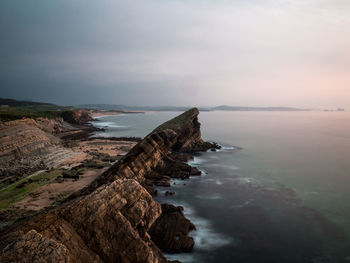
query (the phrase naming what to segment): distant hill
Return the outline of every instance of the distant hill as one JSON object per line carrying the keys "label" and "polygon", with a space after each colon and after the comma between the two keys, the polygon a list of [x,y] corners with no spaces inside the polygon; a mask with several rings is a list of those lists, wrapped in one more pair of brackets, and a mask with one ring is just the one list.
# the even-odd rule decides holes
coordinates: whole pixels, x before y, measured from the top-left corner
{"label": "distant hill", "polygon": [[5,105],[13,107],[20,107],[37,106],[56,106],[56,105],[49,103],[36,102],[28,101],[19,101],[14,99],[0,98],[0,105]]}
{"label": "distant hill", "polygon": [[0,118],[2,121],[6,121],[19,119],[26,118],[31,118],[35,119],[41,117],[52,118],[68,116],[70,114],[76,109],[72,107],[67,107],[55,105],[56,104],[38,102],[26,101],[20,101],[12,99],[0,98]]}
{"label": "distant hill", "polygon": [[86,109],[106,110],[125,111],[186,111],[192,107],[186,107],[166,106],[129,106],[123,105],[103,104],[83,104],[81,105],[76,105],[76,107]]}
{"label": "distant hill", "polygon": [[[88,109],[107,110],[130,111],[188,111],[191,107],[164,106],[128,106],[124,105],[102,104],[85,104],[83,105],[77,105],[77,107],[82,108]],[[197,107],[201,111],[309,111],[306,109],[302,109],[287,107],[254,107],[238,106],[234,106],[220,105],[222,106],[208,107]]]}
{"label": "distant hill", "polygon": [[237,106],[233,106],[221,105],[223,106],[219,106],[211,108],[211,110],[228,111],[309,111],[306,109],[301,109],[289,107],[255,107]]}

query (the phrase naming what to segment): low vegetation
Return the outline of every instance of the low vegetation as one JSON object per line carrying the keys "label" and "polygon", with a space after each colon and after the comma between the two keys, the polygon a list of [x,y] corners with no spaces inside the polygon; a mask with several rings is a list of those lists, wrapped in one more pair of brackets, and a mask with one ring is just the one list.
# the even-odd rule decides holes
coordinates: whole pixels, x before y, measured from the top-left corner
{"label": "low vegetation", "polygon": [[47,184],[52,181],[62,181],[66,178],[75,179],[79,179],[79,175],[84,173],[84,169],[81,168],[76,170],[58,169],[54,169],[49,171],[41,172],[20,180],[0,190],[0,210],[7,209],[11,205],[22,200],[32,193],[38,188]]}
{"label": "low vegetation", "polygon": [[0,109],[0,119],[4,121],[8,121],[25,118],[29,118],[36,119],[40,117],[48,118],[50,119],[54,119],[60,117],[61,117],[68,112],[72,112],[73,110],[65,108],[42,109],[41,108],[21,107],[3,107],[1,108]]}
{"label": "low vegetation", "polygon": [[75,109],[72,107],[67,107],[59,106],[54,104],[44,103],[25,101],[20,101],[8,99],[0,99],[0,119],[4,121],[8,121],[25,118],[31,118],[35,119],[41,117],[52,119],[69,115],[72,115],[72,113]]}

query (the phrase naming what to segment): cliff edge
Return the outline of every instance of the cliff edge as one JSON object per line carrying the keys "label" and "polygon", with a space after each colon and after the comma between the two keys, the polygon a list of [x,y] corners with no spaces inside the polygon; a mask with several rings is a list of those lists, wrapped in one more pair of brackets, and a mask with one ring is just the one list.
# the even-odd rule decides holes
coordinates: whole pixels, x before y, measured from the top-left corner
{"label": "cliff edge", "polygon": [[[0,249],[0,262],[121,262],[125,263],[144,262],[155,263],[168,261],[163,255],[156,243],[164,238],[158,234],[168,230],[162,229],[163,225],[173,230],[168,236],[176,235],[173,229],[178,229],[178,222],[186,220],[188,229],[182,233],[181,244],[175,239],[166,247],[162,247],[163,251],[179,252],[192,250],[193,240],[185,235],[195,227],[184,218],[180,208],[167,207],[166,212],[162,217],[162,206],[151,197],[156,193],[153,185],[170,181],[170,177],[186,178],[192,175],[199,175],[199,171],[185,163],[187,157],[180,153],[217,148],[215,144],[207,143],[202,140],[198,118],[199,111],[194,108],[163,124],[158,127],[135,146],[131,151],[88,186],[60,206],[43,212],[12,227],[1,234]],[[164,224],[164,218],[173,210],[180,211],[176,215],[177,220],[172,220],[175,225]]]}

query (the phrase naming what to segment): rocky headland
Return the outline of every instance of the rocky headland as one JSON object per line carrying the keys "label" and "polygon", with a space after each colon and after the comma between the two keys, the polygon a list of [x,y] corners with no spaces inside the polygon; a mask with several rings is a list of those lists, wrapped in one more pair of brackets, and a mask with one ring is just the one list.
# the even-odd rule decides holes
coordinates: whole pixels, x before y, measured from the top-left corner
{"label": "rocky headland", "polygon": [[198,110],[194,108],[161,125],[139,142],[123,157],[100,175],[86,187],[72,195],[60,205],[49,208],[2,231],[0,245],[0,262],[121,262],[125,263],[138,262],[169,262],[163,255],[162,251],[172,253],[191,251],[194,245],[193,239],[187,234],[196,227],[183,216],[183,208],[165,204],[161,205],[152,198],[156,193],[154,185],[170,185],[170,178],[187,178],[192,175],[200,175],[200,171],[190,166],[185,162],[191,157],[191,153],[198,151],[215,150],[218,145],[202,141],[198,119]]}

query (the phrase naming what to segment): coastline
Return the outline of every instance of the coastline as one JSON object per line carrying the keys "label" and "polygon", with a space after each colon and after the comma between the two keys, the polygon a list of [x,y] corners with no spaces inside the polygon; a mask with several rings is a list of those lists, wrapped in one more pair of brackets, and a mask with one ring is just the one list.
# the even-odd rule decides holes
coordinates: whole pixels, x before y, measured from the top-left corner
{"label": "coastline", "polygon": [[[213,229],[209,226],[210,223],[192,214],[192,209],[185,204],[175,202],[170,199],[161,201],[163,196],[174,197],[178,188],[174,189],[175,181],[178,181],[177,185],[185,187],[188,179],[196,178],[200,175],[206,174],[205,172],[197,169],[196,160],[199,153],[195,151],[181,156],[180,158],[176,157],[178,163],[175,165],[170,165],[158,172],[163,176],[156,175],[152,182],[155,187],[154,191],[151,186],[145,187],[152,195],[154,199],[161,204],[163,217],[158,219],[159,223],[156,222],[154,228],[160,228],[159,232],[163,233],[165,228],[171,228],[170,232],[185,233],[190,238],[181,237],[181,246],[172,244],[168,241],[176,238],[171,235],[166,235],[158,240],[156,236],[160,236],[160,233],[154,233],[157,231],[151,230],[152,239],[160,249],[161,248],[168,260],[185,260],[193,255],[192,251],[195,246],[203,247],[204,242],[215,248],[217,244],[214,244],[205,237],[205,234],[216,240],[220,239],[220,235],[215,233]],[[111,140],[130,140],[142,141],[142,138],[133,138],[127,137],[117,138],[105,136],[101,133],[100,137],[93,137],[96,138],[107,138]],[[210,151],[222,151],[221,146],[214,144]],[[182,169],[185,174],[178,176]],[[165,190],[159,193],[160,189]],[[235,146],[231,149],[237,149]],[[219,240],[218,244],[222,244]],[[177,221],[176,223],[171,221]],[[172,171],[169,172],[164,170]]]}
{"label": "coastline", "polygon": [[103,111],[99,110],[101,111],[95,111],[97,112],[92,111],[90,114],[91,117],[96,119],[104,117],[112,116],[124,114],[137,114],[141,113],[143,114],[146,112],[144,111]]}
{"label": "coastline", "polygon": [[[169,121],[160,126],[142,140],[117,162],[101,174],[86,187],[65,199],[62,204],[51,208],[10,227],[1,233],[3,240],[0,244],[1,258],[7,260],[14,261],[27,256],[28,251],[24,249],[22,254],[14,253],[11,247],[19,242],[25,247],[27,245],[20,240],[31,240],[28,235],[41,236],[44,242],[54,237],[57,245],[64,247],[66,252],[55,251],[54,256],[63,259],[69,258],[75,262],[89,262],[92,256],[98,262],[107,261],[111,258],[119,258],[119,262],[168,262],[158,248],[171,253],[188,252],[193,249],[194,240],[187,234],[196,227],[183,215],[183,208],[170,205],[160,205],[152,197],[156,192],[152,185],[170,185],[170,178],[188,178],[192,175],[200,175],[200,171],[186,163],[191,157],[187,154],[219,147],[215,144],[202,141],[197,117],[199,113],[197,109],[193,109]],[[100,205],[98,200],[115,205],[120,208],[120,215],[100,219],[102,213],[109,211],[108,206],[101,210],[93,208]],[[74,234],[70,241],[64,239],[52,228],[48,229],[46,223],[56,224],[64,233],[68,231],[68,226],[74,228]],[[125,254],[106,248],[99,248],[100,242],[109,243],[120,242],[129,252]],[[85,240],[91,235],[96,231],[100,231],[99,237],[94,237],[95,246],[91,247],[88,243],[70,243],[77,239]],[[116,224],[116,220],[127,220],[133,230],[126,226],[113,230],[112,226]],[[18,233],[18,238],[13,239],[10,248],[5,241],[10,233]],[[89,215],[96,218],[98,225],[89,226],[90,222],[83,218]],[[30,252],[41,258],[48,257],[35,249]],[[81,251],[82,249],[88,253],[78,257],[75,251]],[[132,235],[132,246],[128,245],[129,239],[124,237]],[[81,232],[82,227],[91,229],[87,232]],[[117,230],[113,236],[106,233]],[[84,206],[91,207],[87,210],[81,210]],[[140,193],[135,196],[130,191]],[[124,199],[127,203],[118,204]],[[183,154],[174,154],[174,152],[183,152]],[[125,197],[114,197],[121,194]],[[63,219],[68,225],[62,224]],[[72,216],[79,212],[79,216]],[[147,200],[145,204],[142,200]]]}
{"label": "coastline", "polygon": [[100,111],[98,112],[91,112],[90,114],[92,118],[96,118],[97,119],[102,117],[113,116],[122,114],[122,112],[118,112],[108,111],[104,112]]}
{"label": "coastline", "polygon": [[[63,142],[70,148],[89,149],[92,155],[110,161],[111,168],[104,167],[94,170],[100,174],[94,178],[79,174],[82,168],[94,172],[93,163],[86,163],[87,167],[61,171],[71,178],[64,178],[63,182],[48,182],[47,186],[67,188],[93,179],[91,183],[69,196],[63,196],[53,204],[47,195],[45,208],[33,214],[21,214],[22,210],[18,209],[19,220],[9,228],[0,231],[4,241],[0,242],[0,259],[5,252],[4,260],[10,259],[14,262],[21,262],[20,258],[16,261],[11,249],[4,250],[4,245],[29,247],[31,236],[40,237],[44,242],[54,240],[54,246],[61,246],[65,252],[57,256],[77,262],[85,262],[93,257],[99,262],[106,262],[110,257],[118,258],[119,262],[174,262],[235,262],[259,262],[263,257],[271,262],[307,262],[316,258],[341,258],[341,252],[331,250],[340,248],[339,241],[344,242],[345,234],[319,211],[303,205],[294,191],[277,180],[268,183],[260,172],[254,173],[257,169],[245,155],[248,151],[236,151],[240,147],[224,146],[219,150],[205,150],[206,143],[202,140],[198,122],[194,113],[186,116],[166,122],[151,132],[149,123],[146,129],[140,129],[135,135],[149,134],[143,139],[139,138],[119,137],[112,138],[108,136],[127,135],[127,129],[123,132],[106,128],[107,138],[91,138],[72,136]],[[112,142],[127,141],[137,143],[135,147],[125,155],[113,160],[101,153],[101,145],[107,152],[113,148]],[[126,248],[122,255],[98,244],[111,244],[120,251],[120,247]],[[140,125],[160,117],[158,124],[164,121],[164,115],[154,116],[150,114]],[[78,258],[73,248],[86,251],[88,255],[83,254],[83,259]],[[124,125],[131,121],[126,118],[115,118],[117,124]],[[37,183],[37,174],[27,178],[29,185]],[[87,240],[96,235],[99,230],[99,237],[93,240],[95,245],[91,247]],[[72,232],[72,243],[62,238]],[[208,124],[205,114],[201,119],[206,127]],[[219,136],[208,136],[207,128],[204,134],[210,138],[222,138]],[[223,138],[221,142],[225,146],[230,140]],[[293,245],[293,250],[286,246],[285,241]],[[284,261],[285,255],[290,255],[290,261]],[[139,121],[143,116],[129,118]],[[127,239],[118,238],[121,232]],[[286,225],[293,226],[294,231],[289,230]],[[62,237],[53,229],[60,229]],[[256,249],[260,250],[258,254],[250,252]],[[168,114],[168,120],[175,115]],[[4,218],[0,212],[0,222]],[[305,234],[300,237],[296,232]],[[37,140],[39,147],[42,140]],[[111,128],[114,121],[111,117]]]}

